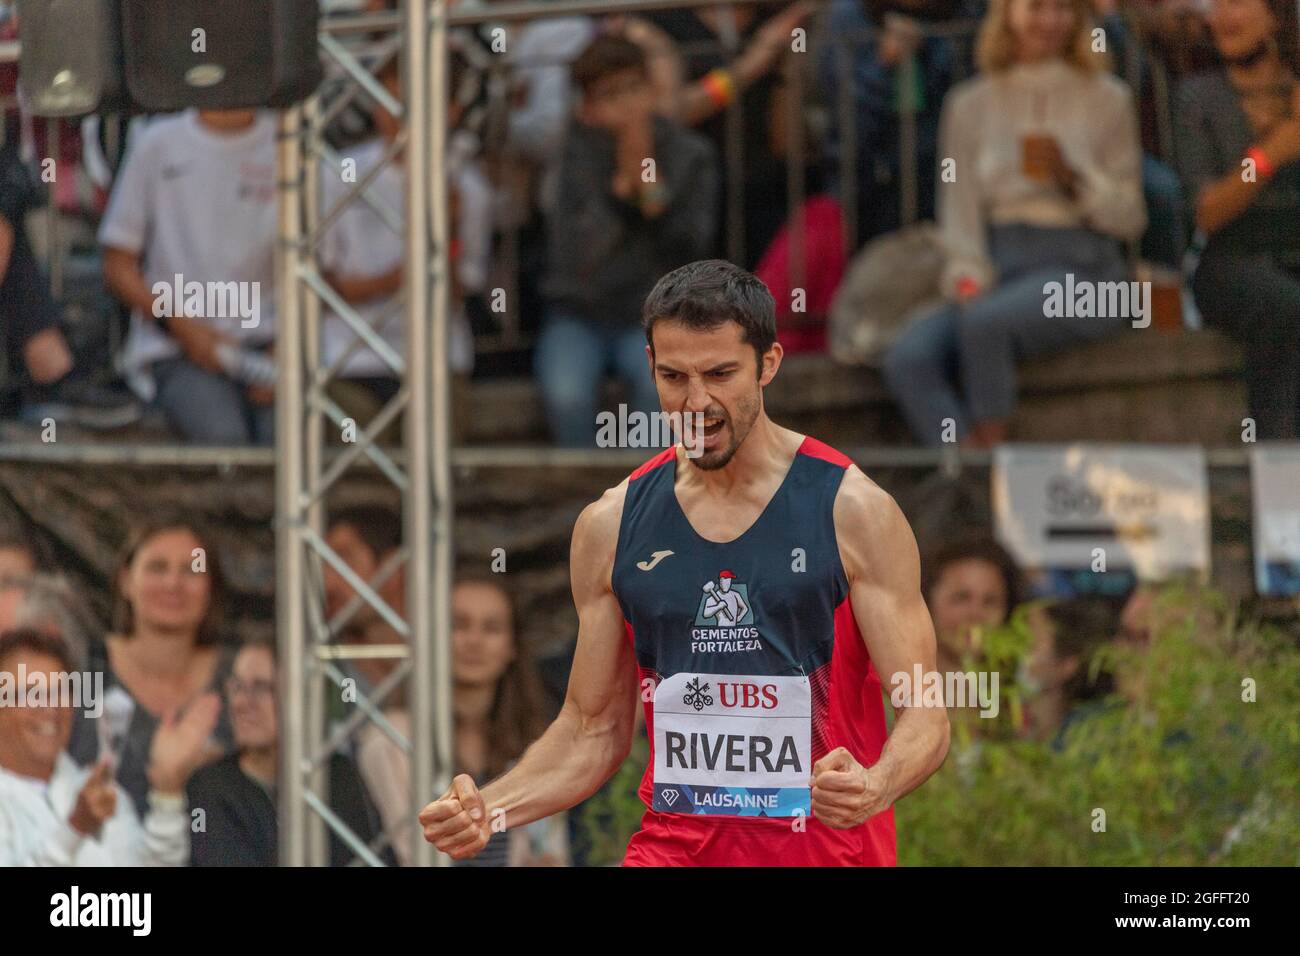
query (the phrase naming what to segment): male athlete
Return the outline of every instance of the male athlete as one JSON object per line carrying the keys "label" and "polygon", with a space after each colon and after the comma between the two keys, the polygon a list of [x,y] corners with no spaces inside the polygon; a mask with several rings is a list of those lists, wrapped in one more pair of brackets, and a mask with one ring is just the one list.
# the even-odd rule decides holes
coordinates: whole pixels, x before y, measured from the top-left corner
{"label": "male athlete", "polygon": [[[691,262],[660,279],[643,309],[650,365],[664,410],[704,415],[703,455],[689,459],[680,445],[658,454],[584,510],[574,526],[570,577],[580,623],[575,657],[563,712],[510,771],[478,790],[466,774],[419,814],[426,839],[457,860],[474,856],[496,828],[516,827],[574,806],[598,790],[630,753],[637,701],[644,705],[652,755],[639,791],[648,808],[627,849],[624,865],[893,865],[896,859],[892,805],[937,770],[946,755],[949,729],[944,707],[903,707],[887,735],[880,683],[893,674],[935,670],[936,638],[919,586],[919,560],[912,532],[894,501],[844,456],[820,442],[777,425],[765,414],[762,389],[776,376],[784,353],[775,339],[774,301],[759,279],[723,260]],[[723,585],[700,590],[717,575]]]}

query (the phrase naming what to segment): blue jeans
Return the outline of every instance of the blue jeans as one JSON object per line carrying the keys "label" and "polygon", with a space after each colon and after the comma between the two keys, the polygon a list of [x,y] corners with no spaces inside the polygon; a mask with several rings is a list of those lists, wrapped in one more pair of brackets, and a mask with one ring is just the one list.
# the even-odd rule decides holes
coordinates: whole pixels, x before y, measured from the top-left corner
{"label": "blue jeans", "polygon": [[930,447],[943,445],[944,419],[953,419],[956,439],[964,438],[972,423],[1009,418],[1017,400],[1016,362],[1104,337],[1132,322],[1131,316],[1083,317],[1050,317],[1045,314],[1045,284],[1065,281],[1066,273],[1073,273],[1075,282],[1113,282],[1127,279],[1127,267],[1119,243],[1112,238],[1081,228],[1044,228],[1017,224],[989,229],[989,252],[999,272],[996,285],[963,306],[948,304],[912,322],[887,353],[884,362],[884,378],[917,440]]}
{"label": "blue jeans", "polygon": [[551,433],[557,444],[567,447],[594,447],[601,385],[606,372],[611,371],[626,384],[629,390],[628,411],[655,412],[660,408],[656,389],[649,371],[644,333],[640,327],[613,327],[594,322],[562,309],[552,309],[547,315],[538,340],[534,360],[536,373]]}
{"label": "blue jeans", "polygon": [[155,403],[165,414],[171,426],[188,444],[228,446],[269,445],[274,442],[274,406],[255,405],[249,401],[246,387],[223,375],[207,371],[182,358],[175,358],[154,363],[153,372],[157,385]]}
{"label": "blue jeans", "polygon": [[1184,199],[1180,179],[1170,167],[1149,155],[1144,155],[1142,163],[1143,187],[1149,224],[1141,240],[1141,251],[1143,258],[1176,269],[1180,269],[1186,245],[1184,217]]}

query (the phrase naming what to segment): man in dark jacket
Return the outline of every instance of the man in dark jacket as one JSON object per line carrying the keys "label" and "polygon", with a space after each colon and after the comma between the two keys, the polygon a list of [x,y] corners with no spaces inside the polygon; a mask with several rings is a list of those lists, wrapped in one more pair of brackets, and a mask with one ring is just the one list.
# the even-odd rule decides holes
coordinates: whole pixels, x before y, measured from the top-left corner
{"label": "man in dark jacket", "polygon": [[717,154],[706,139],[653,112],[653,96],[643,49],[616,34],[597,37],[573,65],[572,76],[582,93],[578,114],[568,130],[556,195],[548,226],[548,265],[542,287],[547,308],[534,362],[552,434],[561,445],[578,446],[593,444],[600,387],[606,370],[611,368],[628,386],[631,410],[658,412],[657,394],[649,371],[640,319],[641,305],[660,275],[709,253],[716,228]]}

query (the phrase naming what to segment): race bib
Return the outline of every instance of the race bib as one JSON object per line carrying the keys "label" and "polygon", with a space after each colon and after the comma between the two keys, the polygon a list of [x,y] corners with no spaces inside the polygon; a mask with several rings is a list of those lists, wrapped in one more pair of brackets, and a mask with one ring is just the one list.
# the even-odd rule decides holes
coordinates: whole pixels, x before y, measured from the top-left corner
{"label": "race bib", "polygon": [[653,809],[658,812],[744,816],[787,817],[810,814],[811,738],[811,691],[805,676],[739,676],[681,672],[661,681],[654,692],[654,739]]}

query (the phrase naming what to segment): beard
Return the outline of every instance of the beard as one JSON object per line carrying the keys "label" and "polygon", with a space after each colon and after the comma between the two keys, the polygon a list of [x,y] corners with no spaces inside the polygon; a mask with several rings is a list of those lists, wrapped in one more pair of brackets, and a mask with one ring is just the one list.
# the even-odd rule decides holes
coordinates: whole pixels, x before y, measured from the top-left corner
{"label": "beard", "polygon": [[687,459],[696,467],[708,471],[721,469],[729,463],[749,433],[758,416],[761,402],[761,392],[756,392],[755,396],[738,404],[736,419],[719,408],[720,414],[706,413],[706,418],[722,418],[722,430],[729,430],[731,440],[723,447],[706,452],[698,457]]}

